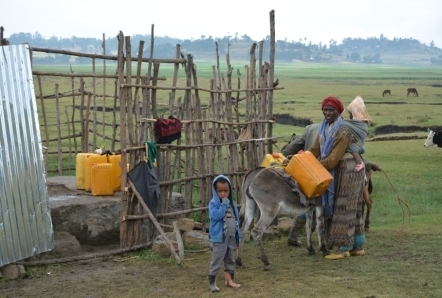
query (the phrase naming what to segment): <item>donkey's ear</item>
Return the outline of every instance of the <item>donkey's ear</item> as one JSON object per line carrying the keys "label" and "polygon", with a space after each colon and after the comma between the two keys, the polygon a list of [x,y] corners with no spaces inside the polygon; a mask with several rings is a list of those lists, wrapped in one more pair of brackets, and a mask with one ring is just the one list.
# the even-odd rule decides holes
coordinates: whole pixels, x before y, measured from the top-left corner
{"label": "donkey's ear", "polygon": [[427,128],[427,131],[430,132],[431,131],[430,128]]}

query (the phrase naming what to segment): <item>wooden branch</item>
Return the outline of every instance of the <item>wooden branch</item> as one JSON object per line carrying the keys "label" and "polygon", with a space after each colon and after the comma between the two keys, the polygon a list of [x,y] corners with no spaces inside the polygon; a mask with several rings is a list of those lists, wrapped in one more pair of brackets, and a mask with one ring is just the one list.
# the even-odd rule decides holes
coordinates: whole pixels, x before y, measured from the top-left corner
{"label": "wooden branch", "polygon": [[180,231],[178,225],[176,221],[174,221],[173,224],[173,230],[175,234],[178,245],[179,256],[181,259],[182,261],[184,258],[184,246]]}
{"label": "wooden branch", "polygon": [[[207,122],[219,124],[232,125],[243,125],[257,123],[276,123],[276,120],[271,119],[265,120],[258,120],[242,122],[238,123],[239,122],[232,122],[220,121],[209,119],[194,119],[192,120],[182,120],[181,123],[183,124],[200,123]],[[157,120],[158,119],[148,118],[142,118],[141,121],[146,122],[156,122]]]}
{"label": "wooden branch", "polygon": [[136,220],[149,218],[150,217],[146,214],[142,214],[144,215],[125,215],[119,218],[120,223],[121,222],[129,220]]}
{"label": "wooden branch", "polygon": [[197,250],[184,250],[184,252],[189,253],[199,253],[206,252],[212,250],[209,248],[205,248],[207,249]]}
{"label": "wooden branch", "polygon": [[[83,77],[98,78],[102,78],[115,79],[119,77],[117,75],[107,74],[102,74],[82,73],[67,73],[51,72],[35,71],[35,70],[31,73],[34,75],[52,76],[69,77],[75,78],[76,77]],[[165,81],[167,77],[159,77],[158,80],[160,80]],[[146,79],[148,78],[145,76],[141,76],[141,78]]]}
{"label": "wooden branch", "polygon": [[[206,207],[198,207],[186,210],[183,210],[169,213],[157,214],[157,218],[171,217],[172,216],[181,215],[198,211],[207,210],[208,210],[208,206],[204,206]],[[241,207],[241,205],[237,205],[237,207]]]}
{"label": "wooden branch", "polygon": [[18,265],[22,265],[26,267],[46,265],[51,264],[64,263],[74,261],[86,260],[96,258],[119,254],[132,251],[138,250],[142,248],[148,247],[152,245],[152,242],[149,242],[145,244],[136,245],[131,247],[120,249],[104,252],[90,254],[79,256],[62,258],[37,261],[25,262],[18,262],[12,263]]}
{"label": "wooden branch", "polygon": [[198,208],[194,208],[187,210],[183,210],[169,213],[157,214],[156,218],[163,218],[168,217],[185,214],[191,213],[197,211],[206,210],[209,208],[207,207],[196,207]]}
{"label": "wooden branch", "polygon": [[[157,90],[191,90],[194,88],[190,87],[178,87],[174,86],[166,87],[152,85],[140,84],[127,84],[125,83],[120,85],[121,88],[126,87],[133,87],[150,89]],[[152,77],[151,80],[153,79]]]}
{"label": "wooden branch", "polygon": [[[194,145],[182,145],[164,144],[160,144],[159,149],[162,150],[168,147],[171,148],[184,149],[189,148],[193,148],[219,146],[233,145],[238,144],[254,142],[261,141],[273,140],[283,138],[283,136],[279,136],[281,137],[263,138],[257,139],[237,140],[233,142],[213,143],[209,143]],[[138,146],[134,147],[126,148],[122,151],[128,152],[136,150],[141,150],[145,149],[145,146]]]}
{"label": "wooden branch", "polygon": [[232,89],[220,90],[216,90],[201,88],[196,86],[186,87],[177,87],[173,86],[167,87],[162,87],[150,85],[142,84],[131,84],[123,83],[119,85],[121,86],[119,87],[134,87],[150,89],[171,90],[195,90],[204,91],[217,94],[227,93],[238,92],[254,91],[255,92],[263,91],[278,90],[284,90],[284,88],[282,87],[274,88],[276,87],[261,88],[239,89],[240,90]]}
{"label": "wooden branch", "polygon": [[[74,56],[79,57],[93,58],[100,59],[113,60],[117,61],[118,60],[118,56],[114,56],[97,54],[92,54],[77,52],[62,50],[61,50],[42,48],[31,47],[30,50],[37,52],[41,52],[59,54]],[[142,62],[147,62],[170,63],[183,63],[187,61],[184,59],[156,59],[144,58],[143,57]],[[137,62],[138,58],[134,57],[130,60],[136,62]]]}
{"label": "wooden branch", "polygon": [[163,239],[169,248],[177,263],[179,265],[181,264],[181,260],[180,258],[177,254],[173,245],[167,237],[167,236],[164,232],[156,219],[153,215],[152,213],[137,190],[130,178],[128,177],[127,181],[131,187],[133,192],[137,197],[139,201],[140,205],[141,204],[156,228],[160,233],[163,238]]}

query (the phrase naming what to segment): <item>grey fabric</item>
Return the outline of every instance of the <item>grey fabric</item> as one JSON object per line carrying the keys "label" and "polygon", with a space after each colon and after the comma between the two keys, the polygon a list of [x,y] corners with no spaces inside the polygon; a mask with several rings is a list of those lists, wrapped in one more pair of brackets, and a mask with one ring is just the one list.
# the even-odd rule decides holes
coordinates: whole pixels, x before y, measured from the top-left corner
{"label": "grey fabric", "polygon": [[306,126],[304,133],[300,136],[295,138],[295,140],[291,141],[281,153],[285,156],[296,154],[299,150],[306,150],[313,144],[317,137],[319,133],[320,128],[320,124],[313,124]]}
{"label": "grey fabric", "polygon": [[355,138],[356,142],[352,142],[349,147],[348,152],[352,152],[361,154],[365,153],[365,140],[368,134],[368,127],[367,123],[363,121],[353,120],[344,120],[341,125],[346,126],[350,129],[352,134]]}
{"label": "grey fabric", "polygon": [[210,244],[212,251],[212,257],[209,270],[209,275],[216,276],[219,272],[224,261],[224,271],[230,272],[234,272],[235,268],[234,250],[236,249],[236,242],[235,235],[231,236],[225,236],[223,242],[211,242]]}

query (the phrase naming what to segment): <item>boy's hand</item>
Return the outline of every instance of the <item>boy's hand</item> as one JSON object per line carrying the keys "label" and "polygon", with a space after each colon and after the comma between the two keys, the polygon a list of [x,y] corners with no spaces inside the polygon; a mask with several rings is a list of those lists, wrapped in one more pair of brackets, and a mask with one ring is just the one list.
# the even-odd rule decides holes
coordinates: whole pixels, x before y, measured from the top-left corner
{"label": "boy's hand", "polygon": [[227,206],[228,206],[230,202],[228,198],[222,198],[222,204],[226,205]]}

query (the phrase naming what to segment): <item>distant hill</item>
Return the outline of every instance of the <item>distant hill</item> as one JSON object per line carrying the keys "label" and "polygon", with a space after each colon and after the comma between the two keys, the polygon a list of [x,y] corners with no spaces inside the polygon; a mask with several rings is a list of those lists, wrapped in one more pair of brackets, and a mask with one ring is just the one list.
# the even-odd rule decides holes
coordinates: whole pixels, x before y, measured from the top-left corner
{"label": "distant hill", "polygon": [[[301,40],[297,41],[277,40],[275,59],[279,61],[290,61],[297,60],[312,63],[339,63],[394,64],[424,66],[442,66],[442,49],[435,47],[433,41],[429,46],[412,38],[395,38],[391,40],[382,35],[378,37],[373,37],[365,39],[359,38],[344,38],[340,44],[332,39],[329,45],[308,43]],[[215,51],[217,43],[220,56],[224,58],[229,50],[231,60],[248,60],[251,47],[254,42],[258,43],[261,41],[254,41],[246,34],[240,37],[227,36],[220,38],[207,37],[203,36],[199,39],[179,39],[166,36],[162,37],[155,36],[154,58],[170,58],[175,56],[175,44],[181,44],[181,51],[184,55],[191,54],[198,60],[215,59]],[[102,40],[95,38],[83,38],[74,36],[70,38],[60,38],[53,36],[49,38],[44,38],[38,32],[34,34],[26,33],[12,34],[9,39],[10,44],[20,44],[26,42],[34,47],[69,50],[74,51],[99,54],[103,53]],[[34,56],[34,63],[41,64],[58,64],[73,63],[69,58],[61,55],[47,55],[43,57]],[[150,53],[150,35],[142,35],[138,34],[131,37],[133,55],[137,55],[140,41],[144,40],[144,53]],[[116,54],[118,43],[116,37],[112,37],[105,40],[106,54],[111,55]],[[264,53],[269,53],[269,36],[263,42]],[[76,58],[75,63],[90,63],[89,59]]]}

